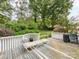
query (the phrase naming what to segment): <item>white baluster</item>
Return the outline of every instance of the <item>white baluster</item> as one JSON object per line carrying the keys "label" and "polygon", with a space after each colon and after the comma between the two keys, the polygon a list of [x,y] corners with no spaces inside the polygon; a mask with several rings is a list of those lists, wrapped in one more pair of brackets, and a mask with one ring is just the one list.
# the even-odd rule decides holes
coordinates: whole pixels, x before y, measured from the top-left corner
{"label": "white baluster", "polygon": [[7,46],[7,50],[9,50],[9,39],[7,39],[6,42]]}
{"label": "white baluster", "polygon": [[1,52],[1,39],[0,41],[0,54]]}
{"label": "white baluster", "polygon": [[16,44],[16,39],[14,39],[14,49],[16,45],[15,42]]}
{"label": "white baluster", "polygon": [[13,39],[11,37],[11,49],[13,49]]}
{"label": "white baluster", "polygon": [[12,42],[11,41],[12,41],[10,37],[10,49],[12,48]]}
{"label": "white baluster", "polygon": [[4,51],[6,51],[6,44],[5,43],[6,39],[4,39]]}
{"label": "white baluster", "polygon": [[10,39],[8,39],[8,51],[10,48]]}
{"label": "white baluster", "polygon": [[3,53],[5,50],[5,39],[3,39]]}
{"label": "white baluster", "polygon": [[1,40],[1,52],[3,52],[3,40]]}
{"label": "white baluster", "polygon": [[11,50],[12,48],[12,40],[14,39],[10,38],[10,43],[11,41],[10,45],[11,43]]}
{"label": "white baluster", "polygon": [[5,39],[5,48],[6,52],[8,49],[8,45],[7,41],[9,40]]}

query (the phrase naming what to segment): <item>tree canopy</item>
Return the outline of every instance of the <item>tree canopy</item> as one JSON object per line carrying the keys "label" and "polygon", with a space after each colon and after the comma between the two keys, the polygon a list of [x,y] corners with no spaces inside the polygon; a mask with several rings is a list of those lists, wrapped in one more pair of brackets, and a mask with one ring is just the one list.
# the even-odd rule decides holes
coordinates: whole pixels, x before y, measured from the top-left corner
{"label": "tree canopy", "polygon": [[[50,18],[52,23],[51,24],[55,23],[53,22],[57,23],[55,21],[57,21],[61,19],[61,17],[66,17],[65,18],[66,20],[69,13],[69,9],[71,9],[72,5],[72,1],[68,0],[29,0],[30,3],[29,6],[32,12],[32,15],[36,18],[40,16],[42,20],[43,23],[45,23],[45,19],[49,18],[48,19]],[[54,20],[54,22],[52,21]],[[62,18],[62,19],[63,19],[64,18]]]}
{"label": "tree canopy", "polygon": [[11,5],[9,0],[2,0],[0,3],[0,13],[7,15],[5,16],[10,16],[12,13],[12,9],[13,11],[12,6],[13,5]]}
{"label": "tree canopy", "polygon": [[13,11],[12,6],[9,1],[10,0],[0,0],[0,23],[4,23],[9,20],[10,20],[12,15],[12,9]]}
{"label": "tree canopy", "polygon": [[[19,0],[15,2],[15,7],[12,6],[10,2],[10,0],[1,0],[3,1],[0,0],[0,22],[1,24],[5,24],[5,22],[7,22],[9,20],[11,19],[9,18],[13,19],[11,18],[12,16],[15,17],[12,15],[14,12],[17,17],[19,21],[20,22],[22,22],[19,24],[23,23],[21,24],[26,23],[27,23],[28,18],[30,21],[30,18],[32,22],[28,22],[33,25],[27,25],[29,26],[27,27],[32,26],[32,28],[36,26],[34,25],[37,24],[37,26],[35,27],[46,29],[44,28],[48,29],[51,28],[49,29],[53,29],[53,26],[57,24],[59,24],[63,26],[66,26],[67,27],[69,23],[68,17],[67,17],[69,14],[69,10],[71,9],[72,5],[72,1],[68,0],[29,0],[29,2],[26,0]],[[27,18],[27,17],[30,13],[31,15],[31,16]],[[34,20],[35,22],[32,24],[32,23]]]}

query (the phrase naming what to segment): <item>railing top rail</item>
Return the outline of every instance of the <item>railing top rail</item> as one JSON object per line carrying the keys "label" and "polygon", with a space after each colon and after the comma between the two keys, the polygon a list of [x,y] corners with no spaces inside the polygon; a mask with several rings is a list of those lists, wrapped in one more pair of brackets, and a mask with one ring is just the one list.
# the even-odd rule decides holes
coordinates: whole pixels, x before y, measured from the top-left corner
{"label": "railing top rail", "polygon": [[[28,34],[21,35],[13,36],[1,37],[0,36],[0,40],[11,38],[14,38],[23,37],[32,33],[27,33]],[[39,33],[33,33],[34,34],[38,34],[39,36]]]}
{"label": "railing top rail", "polygon": [[[58,32],[54,32],[51,34],[65,34],[67,33]],[[79,33],[76,34],[79,35]]]}
{"label": "railing top rail", "polygon": [[0,40],[11,38],[15,38],[22,37],[25,35],[16,35],[18,36],[13,36],[1,37]]}

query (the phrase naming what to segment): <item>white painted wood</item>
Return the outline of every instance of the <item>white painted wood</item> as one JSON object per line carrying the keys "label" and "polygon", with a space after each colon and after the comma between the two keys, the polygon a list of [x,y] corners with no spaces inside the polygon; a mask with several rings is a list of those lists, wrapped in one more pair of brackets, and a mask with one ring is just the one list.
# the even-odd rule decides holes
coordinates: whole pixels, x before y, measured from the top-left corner
{"label": "white painted wood", "polygon": [[21,41],[23,38],[23,36],[10,36],[8,37],[4,37],[0,38],[0,52],[4,52],[15,48],[19,46],[21,43],[22,45]]}
{"label": "white painted wood", "polygon": [[38,33],[27,33],[29,34],[25,34],[24,37],[23,35],[24,41],[29,42],[29,38],[33,38],[33,41],[41,39],[40,38],[40,34]]}
{"label": "white painted wood", "polygon": [[30,37],[33,38],[34,41],[37,40],[41,39],[40,38],[40,34],[38,33],[29,33]]}
{"label": "white painted wood", "polygon": [[46,39],[41,39],[43,40],[38,40],[31,42],[24,43],[23,45],[25,49],[30,48],[36,46],[38,46],[48,42],[48,40]]}
{"label": "white painted wood", "polygon": [[57,39],[63,39],[63,33],[55,32],[54,32],[51,34],[52,38]]}
{"label": "white painted wood", "polygon": [[0,41],[0,53],[1,51],[1,39]]}
{"label": "white painted wood", "polygon": [[23,41],[22,43],[23,40],[27,40],[23,42],[26,42],[28,42],[30,37],[32,37],[34,41],[40,39],[39,36],[39,34],[37,33],[27,33],[29,34],[15,36],[2,37],[0,39],[0,52],[3,52],[15,49],[16,48],[21,45],[22,45]]}

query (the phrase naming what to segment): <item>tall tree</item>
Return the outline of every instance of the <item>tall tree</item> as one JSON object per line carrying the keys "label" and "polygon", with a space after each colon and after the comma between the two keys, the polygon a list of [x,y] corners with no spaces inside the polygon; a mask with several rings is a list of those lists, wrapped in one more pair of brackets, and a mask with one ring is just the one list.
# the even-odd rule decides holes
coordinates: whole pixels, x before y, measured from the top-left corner
{"label": "tall tree", "polygon": [[1,15],[0,13],[0,24],[4,24],[12,19],[10,19],[10,18],[4,15]]}
{"label": "tall tree", "polygon": [[58,20],[62,18],[60,17],[65,17],[65,20],[69,14],[69,9],[71,9],[72,5],[72,1],[68,0],[60,0],[62,1],[58,0],[55,0],[54,4],[49,8],[53,11],[51,12],[52,16],[53,21],[54,20]]}
{"label": "tall tree", "polygon": [[12,7],[9,0],[0,0],[0,23],[4,24],[6,22],[10,20],[12,15]]}
{"label": "tall tree", "polygon": [[[69,10],[72,6],[72,1],[68,0],[29,0],[30,4],[29,6],[31,10],[33,15],[35,18],[36,20],[36,16],[37,17],[41,16],[43,24],[45,25],[45,19],[47,18],[51,18],[51,24],[55,23],[56,25],[56,22],[54,22],[60,20],[62,16],[61,15],[65,16],[67,18],[68,13],[69,15]],[[53,26],[53,25],[52,24],[52,26]]]}
{"label": "tall tree", "polygon": [[13,5],[11,5],[9,0],[2,0],[0,3],[0,14],[2,14],[8,17],[11,17],[12,13],[12,9],[13,11],[12,6]]}
{"label": "tall tree", "polygon": [[52,0],[29,0],[30,3],[29,6],[32,12],[32,14],[34,17],[34,18],[36,22],[36,18],[40,16],[41,16],[42,19],[44,19],[49,16],[49,7],[52,3]]}
{"label": "tall tree", "polygon": [[28,1],[26,0],[18,0],[18,1],[14,3],[16,3],[16,7],[15,7],[14,11],[16,14],[18,19],[25,19],[28,15],[29,12],[28,7]]}

